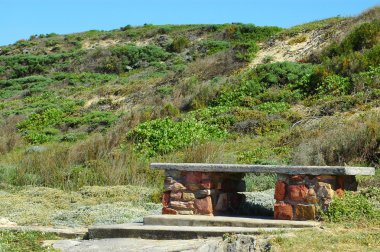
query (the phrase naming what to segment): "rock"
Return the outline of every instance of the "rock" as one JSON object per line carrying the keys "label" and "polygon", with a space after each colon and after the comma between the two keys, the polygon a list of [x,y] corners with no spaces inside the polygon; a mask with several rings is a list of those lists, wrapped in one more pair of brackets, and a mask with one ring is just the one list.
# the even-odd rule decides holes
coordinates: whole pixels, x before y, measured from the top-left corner
{"label": "rock", "polygon": [[168,184],[165,183],[164,187],[165,191],[177,191],[186,190],[186,187],[180,183],[178,182],[174,182],[176,183]]}
{"label": "rock", "polygon": [[314,220],[316,216],[316,212],[315,205],[310,205],[298,204],[296,207],[296,219],[299,220]]}
{"label": "rock", "polygon": [[198,199],[203,198],[207,196],[211,195],[211,190],[205,189],[201,190],[199,190],[195,191],[194,195],[196,199],[197,198]]}
{"label": "rock", "polygon": [[171,201],[170,203],[170,207],[175,209],[178,210],[189,210],[194,209],[194,202],[190,201],[189,202],[175,201]]}
{"label": "rock", "polygon": [[208,196],[202,199],[195,199],[194,202],[195,213],[198,214],[212,214],[213,212],[212,201],[210,196]]}
{"label": "rock", "polygon": [[286,183],[282,181],[277,181],[275,188],[274,198],[278,201],[280,201],[284,200],[284,199],[286,195]]}
{"label": "rock", "polygon": [[170,194],[170,199],[173,200],[180,200],[182,197],[182,192],[180,191],[171,191]]}
{"label": "rock", "polygon": [[228,194],[226,193],[221,193],[218,198],[218,199],[217,203],[215,207],[215,211],[218,211],[223,212],[228,210]]}
{"label": "rock", "polygon": [[164,214],[175,215],[179,213],[174,209],[166,207],[163,207],[162,210],[162,214]]}
{"label": "rock", "polygon": [[287,220],[292,220],[293,218],[293,207],[289,204],[282,202],[278,202],[280,203],[275,203],[274,208],[274,219]]}
{"label": "rock", "polygon": [[290,200],[297,201],[304,201],[308,192],[308,188],[304,185],[289,185],[288,188],[288,196]]}
{"label": "rock", "polygon": [[167,207],[169,206],[170,198],[170,193],[168,192],[164,192],[162,196],[162,205],[163,207]]}
{"label": "rock", "polygon": [[318,182],[317,185],[316,190],[317,188],[317,196],[322,199],[332,199],[334,195],[334,190],[332,190],[331,185],[327,183],[322,182]]}
{"label": "rock", "polygon": [[183,192],[182,195],[182,199],[185,201],[192,201],[196,198],[195,197],[194,193],[187,192]]}

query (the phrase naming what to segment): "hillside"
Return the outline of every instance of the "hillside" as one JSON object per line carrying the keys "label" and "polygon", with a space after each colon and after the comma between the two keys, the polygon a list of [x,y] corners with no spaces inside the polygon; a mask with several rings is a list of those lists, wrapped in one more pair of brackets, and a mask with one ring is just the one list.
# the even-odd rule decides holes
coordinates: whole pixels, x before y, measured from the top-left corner
{"label": "hillside", "polygon": [[[380,248],[378,232],[380,197],[380,8],[376,7],[356,17],[337,17],[313,22],[286,29],[237,23],[217,25],[146,25],[139,27],[126,26],[112,31],[93,31],[64,35],[53,34],[35,35],[11,45],[0,47],[0,198],[0,216],[23,225],[47,225],[84,226],[96,223],[118,223],[134,220],[159,208],[163,174],[149,169],[149,162],[194,162],[262,164],[336,165],[376,166],[376,176],[369,178],[359,177],[359,193],[347,197],[347,202],[339,203],[325,216],[325,220],[335,221],[339,218],[355,222],[349,228],[356,227],[346,234],[347,226],[326,226],[333,235],[325,233],[319,237],[317,252],[326,249],[326,239],[333,243],[338,231],[345,234],[337,247],[344,251],[350,243],[358,251],[371,245]],[[274,187],[275,176],[258,174],[245,177],[248,191],[264,191]],[[292,242],[278,239],[272,243],[292,250]],[[306,236],[314,239],[313,231],[305,231],[307,235],[291,238],[296,241]],[[368,244],[363,243],[360,234],[366,237]],[[304,243],[309,247],[315,240]]]}
{"label": "hillside", "polygon": [[285,30],[277,27],[260,27],[248,24],[157,26],[147,24],[141,27],[126,26],[114,31],[95,31],[66,35],[49,34],[32,36],[27,40],[21,40],[13,45],[0,47],[0,154],[0,179],[5,183],[15,185],[38,185],[74,189],[85,185],[160,184],[160,177],[148,170],[149,161],[270,163],[379,165],[379,51],[379,8],[375,8],[357,17],[349,18],[334,18],[310,23]]}

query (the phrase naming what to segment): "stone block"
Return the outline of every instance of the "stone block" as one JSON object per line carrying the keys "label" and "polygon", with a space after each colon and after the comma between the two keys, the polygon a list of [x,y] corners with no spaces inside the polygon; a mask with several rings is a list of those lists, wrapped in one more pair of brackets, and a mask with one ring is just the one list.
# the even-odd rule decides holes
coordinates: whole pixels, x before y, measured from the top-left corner
{"label": "stone block", "polygon": [[201,189],[203,190],[198,190],[194,192],[194,194],[195,198],[199,199],[211,195],[211,190],[207,189]]}
{"label": "stone block", "polygon": [[221,193],[218,198],[217,203],[215,207],[215,211],[218,211],[223,212],[228,210],[228,194],[226,193]]}
{"label": "stone block", "polygon": [[321,176],[317,176],[316,178],[318,182],[321,182],[330,184],[333,190],[336,186],[336,182],[337,182],[336,176],[330,175],[319,175]]}
{"label": "stone block", "polygon": [[308,188],[304,185],[289,185],[288,188],[288,196],[290,200],[297,201],[304,201],[308,192]]}
{"label": "stone block", "polygon": [[275,188],[274,198],[278,201],[280,201],[284,200],[286,193],[286,183],[282,181],[277,181]]}
{"label": "stone block", "polygon": [[200,214],[211,214],[213,213],[212,200],[210,196],[208,196],[202,199],[195,199],[194,202],[195,213]]}
{"label": "stone block", "polygon": [[275,203],[274,208],[274,219],[285,220],[292,220],[293,218],[293,209],[292,205],[282,202],[278,202],[280,203]]}
{"label": "stone block", "polygon": [[296,215],[295,219],[300,220],[314,220],[316,216],[316,210],[315,205],[310,205],[298,204],[295,208]]}
{"label": "stone block", "polygon": [[316,204],[318,202],[318,198],[317,198],[315,190],[313,188],[309,188],[305,201],[312,204]]}
{"label": "stone block", "polygon": [[316,188],[317,197],[321,199],[332,199],[334,195],[334,191],[331,186],[330,184],[322,182],[318,182]]}
{"label": "stone block", "polygon": [[182,195],[182,199],[185,201],[192,201],[196,198],[195,197],[194,193],[188,192],[183,192]]}
{"label": "stone block", "polygon": [[166,207],[163,207],[162,210],[162,214],[164,214],[175,215],[179,213],[174,209]]}
{"label": "stone block", "polygon": [[171,191],[170,194],[170,199],[173,200],[180,200],[182,197],[182,192],[180,191]]}
{"label": "stone block", "polygon": [[169,206],[170,198],[170,192],[164,192],[162,195],[162,205],[163,207],[167,207]]}
{"label": "stone block", "polygon": [[173,182],[175,183],[165,183],[164,188],[165,191],[177,191],[186,190],[186,187],[182,184],[178,182]]}
{"label": "stone block", "polygon": [[170,203],[170,207],[177,210],[190,210],[194,209],[194,202],[190,201],[189,202],[177,201],[171,201]]}

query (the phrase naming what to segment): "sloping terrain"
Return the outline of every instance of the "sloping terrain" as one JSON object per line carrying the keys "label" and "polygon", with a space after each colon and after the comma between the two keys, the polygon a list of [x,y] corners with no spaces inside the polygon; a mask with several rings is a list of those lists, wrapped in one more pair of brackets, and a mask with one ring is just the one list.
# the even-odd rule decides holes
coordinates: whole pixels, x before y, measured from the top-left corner
{"label": "sloping terrain", "polygon": [[[325,239],[335,242],[339,237],[338,231],[346,233],[337,247],[347,249],[347,244],[358,244],[356,248],[380,248],[378,233],[380,197],[379,185],[380,131],[380,8],[376,7],[356,17],[326,19],[286,29],[275,27],[260,27],[247,24],[156,26],[147,24],[140,27],[127,26],[111,31],[94,31],[65,35],[51,34],[31,36],[12,45],[0,47],[0,193],[1,201],[0,213],[6,223],[28,225],[90,225],[94,223],[115,223],[133,220],[145,213],[157,211],[162,183],[162,173],[149,170],[149,162],[202,162],[268,164],[337,165],[376,166],[376,176],[370,178],[358,177],[360,193],[349,195],[331,207],[331,211],[324,216],[324,220],[345,221],[357,229],[351,230],[343,224],[337,229],[333,226],[311,247],[311,241],[305,243],[310,250],[326,249]],[[275,176],[257,174],[245,177],[248,191],[264,191],[274,187]],[[290,239],[275,238],[272,246],[290,250],[303,235],[314,238],[316,234],[307,231]],[[0,250],[5,238],[14,246],[20,237],[5,232],[0,241]],[[263,205],[271,205],[271,197],[251,200]],[[29,239],[41,239],[39,234]]]}

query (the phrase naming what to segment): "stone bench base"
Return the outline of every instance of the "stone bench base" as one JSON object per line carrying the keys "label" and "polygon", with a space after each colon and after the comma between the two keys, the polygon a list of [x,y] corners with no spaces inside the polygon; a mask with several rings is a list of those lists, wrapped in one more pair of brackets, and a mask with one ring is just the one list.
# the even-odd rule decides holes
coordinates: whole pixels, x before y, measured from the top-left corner
{"label": "stone bench base", "polygon": [[199,172],[173,171],[166,171],[166,176],[164,185],[165,189],[162,199],[163,208],[162,211],[163,214],[175,214],[190,215],[194,214],[205,215],[210,215],[232,213],[236,212],[241,204],[245,201],[244,195],[237,192],[245,192],[245,184],[243,180],[244,174],[240,173]]}
{"label": "stone bench base", "polygon": [[278,180],[276,184],[274,197],[276,201],[274,208],[274,219],[293,220],[313,220],[317,218],[317,213],[319,209],[326,210],[334,197],[335,196],[342,196],[345,190],[357,190],[357,183],[354,176],[346,176],[324,175],[315,176],[311,175],[279,175]]}
{"label": "stone bench base", "polygon": [[[245,195],[238,192],[245,192],[245,184],[243,180],[245,173],[236,173],[189,171],[166,170],[166,174],[162,202],[162,214],[196,215],[217,215],[236,214],[240,207],[245,201]],[[327,209],[334,196],[342,196],[345,190],[357,190],[357,184],[354,175],[291,175],[279,174],[275,189],[275,193],[274,218],[284,220],[315,220],[319,209]]]}

